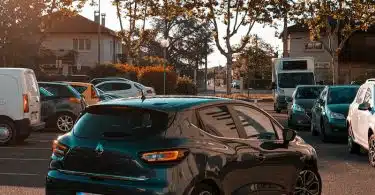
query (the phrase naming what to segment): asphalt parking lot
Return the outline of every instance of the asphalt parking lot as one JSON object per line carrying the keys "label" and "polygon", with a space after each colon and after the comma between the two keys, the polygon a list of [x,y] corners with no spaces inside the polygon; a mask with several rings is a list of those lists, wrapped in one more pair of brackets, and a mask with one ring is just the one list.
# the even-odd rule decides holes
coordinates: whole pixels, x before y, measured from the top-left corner
{"label": "asphalt parking lot", "polygon": [[[35,195],[44,194],[44,180],[48,165],[48,159],[51,153],[51,143],[60,133],[48,131],[49,132],[34,132],[31,136],[24,144],[11,147],[0,147],[0,195]],[[364,195],[370,195],[375,194],[375,188],[372,188],[372,184],[375,183],[375,169],[370,167],[367,162],[367,155],[352,155],[347,153],[345,142],[323,144],[317,137],[313,137],[306,131],[299,131],[299,135],[307,142],[316,148],[319,158],[319,166],[323,181],[323,194],[330,195],[353,195],[357,194]],[[259,103],[261,107],[268,111],[286,126],[287,115],[283,114],[277,114],[273,112],[271,103]]]}

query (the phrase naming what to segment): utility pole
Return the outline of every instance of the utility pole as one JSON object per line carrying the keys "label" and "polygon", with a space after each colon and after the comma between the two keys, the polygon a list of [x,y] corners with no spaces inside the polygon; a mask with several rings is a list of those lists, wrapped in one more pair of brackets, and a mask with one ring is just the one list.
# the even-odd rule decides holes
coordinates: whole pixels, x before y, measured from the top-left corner
{"label": "utility pole", "polygon": [[255,71],[258,65],[258,37],[259,36],[255,35],[255,65],[253,69],[253,87],[255,84]]}
{"label": "utility pole", "polygon": [[101,17],[100,19],[101,15],[101,1],[99,0],[98,5],[98,15],[99,19],[98,24],[98,65],[102,64],[101,63]]}
{"label": "utility pole", "polygon": [[288,19],[287,13],[288,15],[287,4],[287,0],[284,0],[283,3],[284,12],[283,15],[284,13],[283,22],[284,23],[283,26],[284,29],[283,34],[283,57],[289,57],[288,46],[288,31],[287,27]]}
{"label": "utility pole", "polygon": [[204,75],[205,91],[207,91],[207,74],[208,58],[208,39],[206,36],[205,45],[205,66]]}

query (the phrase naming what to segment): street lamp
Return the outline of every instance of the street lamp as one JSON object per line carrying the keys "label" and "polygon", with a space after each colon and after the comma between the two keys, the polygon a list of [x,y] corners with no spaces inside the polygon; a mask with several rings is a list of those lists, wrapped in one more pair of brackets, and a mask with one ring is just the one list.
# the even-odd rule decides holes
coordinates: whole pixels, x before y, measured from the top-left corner
{"label": "street lamp", "polygon": [[169,46],[169,40],[167,39],[162,39],[160,42],[161,45],[164,49],[163,54],[164,58],[164,62],[163,66],[164,70],[163,75],[163,86],[164,96],[166,93],[166,65],[167,61],[166,63],[167,57],[167,49]]}

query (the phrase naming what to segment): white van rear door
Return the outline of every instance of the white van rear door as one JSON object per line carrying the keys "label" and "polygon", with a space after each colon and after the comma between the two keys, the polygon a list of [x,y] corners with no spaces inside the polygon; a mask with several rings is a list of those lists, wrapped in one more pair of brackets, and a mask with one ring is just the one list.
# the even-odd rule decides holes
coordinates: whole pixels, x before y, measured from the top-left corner
{"label": "white van rear door", "polygon": [[29,117],[31,125],[34,124],[39,124],[40,122],[41,114],[40,109],[41,111],[40,96],[37,80],[33,71],[27,71],[26,73],[25,71],[26,87],[29,103]]}

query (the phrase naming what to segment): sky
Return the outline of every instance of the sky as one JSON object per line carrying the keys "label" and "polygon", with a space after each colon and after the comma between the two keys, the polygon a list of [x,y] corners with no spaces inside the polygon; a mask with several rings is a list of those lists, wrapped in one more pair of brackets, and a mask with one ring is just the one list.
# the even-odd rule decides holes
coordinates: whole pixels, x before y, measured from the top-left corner
{"label": "sky", "polygon": [[[277,37],[275,35],[276,30],[270,27],[264,27],[260,24],[255,24],[252,30],[251,29],[251,34],[255,35],[256,34],[266,42],[270,44],[275,48],[278,48],[279,53],[281,53],[282,45],[282,41]],[[119,24],[116,12],[116,8],[111,4],[111,0],[101,0],[101,12],[106,14],[106,27],[116,31],[120,30],[120,24]],[[226,58],[220,53],[214,44],[215,51],[208,56],[208,67],[212,67],[222,65],[220,66],[225,66],[226,62]],[[80,14],[94,21],[94,11],[98,9],[97,5],[93,7],[87,4],[82,10]],[[231,41],[233,44],[240,43],[241,37],[245,35],[247,30],[247,27],[242,27],[235,36],[232,37]],[[224,32],[227,26],[223,24],[219,24],[219,32],[219,36],[223,36],[220,32]],[[124,24],[124,28],[126,28],[126,24]]]}

